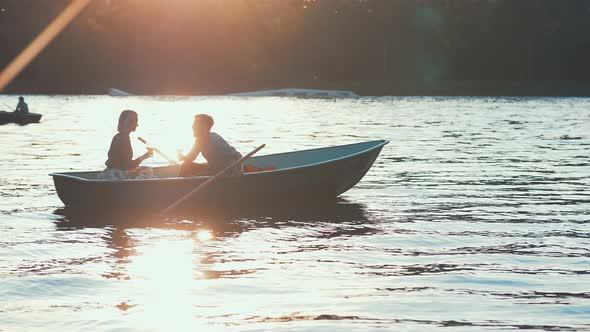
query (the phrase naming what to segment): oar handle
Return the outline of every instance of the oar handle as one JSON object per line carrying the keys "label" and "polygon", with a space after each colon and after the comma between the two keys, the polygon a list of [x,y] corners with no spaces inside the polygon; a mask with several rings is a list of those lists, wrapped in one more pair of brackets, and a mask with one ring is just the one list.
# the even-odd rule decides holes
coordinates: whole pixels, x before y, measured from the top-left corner
{"label": "oar handle", "polygon": [[231,164],[198,186],[190,192],[179,199],[161,212],[162,215],[166,214],[190,198],[211,183],[231,169],[246,160],[252,156],[260,150],[266,146],[263,144],[258,147],[249,153],[238,160],[235,161]]}
{"label": "oar handle", "polygon": [[137,137],[139,141],[140,141],[146,145],[148,147],[152,149],[157,153],[167,160],[170,164],[174,165],[178,165],[178,162],[175,161],[167,156],[163,153],[157,148],[152,147],[148,144],[146,140],[141,137]]}

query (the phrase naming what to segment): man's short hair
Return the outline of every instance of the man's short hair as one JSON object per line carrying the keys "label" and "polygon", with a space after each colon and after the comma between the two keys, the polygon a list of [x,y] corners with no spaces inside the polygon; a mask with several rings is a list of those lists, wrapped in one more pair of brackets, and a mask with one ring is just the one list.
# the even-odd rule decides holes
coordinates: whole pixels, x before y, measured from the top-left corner
{"label": "man's short hair", "polygon": [[204,124],[208,126],[210,128],[212,128],[214,124],[214,120],[213,119],[210,115],[204,114],[198,114],[194,116],[195,120],[196,121],[200,121]]}

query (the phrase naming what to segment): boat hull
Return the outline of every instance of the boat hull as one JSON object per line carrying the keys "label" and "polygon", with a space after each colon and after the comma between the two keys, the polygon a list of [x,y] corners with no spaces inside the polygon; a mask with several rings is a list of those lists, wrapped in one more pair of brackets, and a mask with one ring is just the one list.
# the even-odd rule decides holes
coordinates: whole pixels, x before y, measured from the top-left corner
{"label": "boat hull", "polygon": [[[356,185],[367,172],[378,156],[385,142],[367,151],[352,156],[306,166],[280,170],[246,174],[242,176],[221,178],[193,197],[184,204],[184,208],[194,208],[204,205],[222,208],[228,206],[280,204],[310,200],[333,199]],[[59,198],[68,207],[99,209],[108,208],[138,208],[161,209],[170,205],[205,181],[206,177],[152,179],[117,181],[90,181],[58,173],[52,175]]]}
{"label": "boat hull", "polygon": [[16,123],[21,124],[34,123],[38,123],[43,115],[35,113],[18,114],[20,113],[0,111],[0,123],[4,124],[7,123]]}

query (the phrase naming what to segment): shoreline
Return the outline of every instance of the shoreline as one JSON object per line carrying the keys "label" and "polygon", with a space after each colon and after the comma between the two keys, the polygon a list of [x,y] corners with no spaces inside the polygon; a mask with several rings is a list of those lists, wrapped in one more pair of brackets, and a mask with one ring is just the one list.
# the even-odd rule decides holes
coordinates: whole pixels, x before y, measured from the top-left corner
{"label": "shoreline", "polygon": [[590,81],[494,81],[466,80],[458,81],[454,80],[432,81],[400,80],[381,80],[379,81],[369,81],[341,82],[317,85],[316,88],[351,90],[362,96],[431,96],[470,97],[590,97]]}
{"label": "shoreline", "polygon": [[[346,90],[355,92],[361,97],[383,97],[387,96],[406,97],[430,96],[453,97],[590,97],[590,81],[523,81],[501,80],[488,81],[474,80],[449,80],[429,81],[407,80],[368,80],[362,81],[357,80],[353,81],[335,81],[331,82],[301,81],[285,84],[280,83],[253,84],[247,89],[210,88],[205,91],[188,92],[186,88],[176,91],[156,92],[155,89],[128,89],[138,96],[219,96],[246,91],[254,91],[293,88],[304,89],[339,90]],[[82,91],[66,90],[59,92],[41,88],[28,89],[28,92],[23,89],[9,87],[4,95],[106,95],[108,88],[100,89],[91,89]]]}

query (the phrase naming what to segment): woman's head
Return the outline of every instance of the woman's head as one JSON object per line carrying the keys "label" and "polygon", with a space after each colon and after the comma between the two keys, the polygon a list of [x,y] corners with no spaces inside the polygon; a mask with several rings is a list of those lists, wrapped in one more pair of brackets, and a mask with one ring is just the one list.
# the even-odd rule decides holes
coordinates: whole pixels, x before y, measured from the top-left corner
{"label": "woman's head", "polygon": [[138,116],[136,112],[131,110],[125,110],[120,113],[117,129],[118,132],[123,133],[129,133],[135,131],[138,126]]}
{"label": "woman's head", "polygon": [[206,114],[197,114],[194,118],[193,129],[194,137],[201,137],[201,136],[209,133],[211,129],[214,124],[214,121],[212,117]]}

